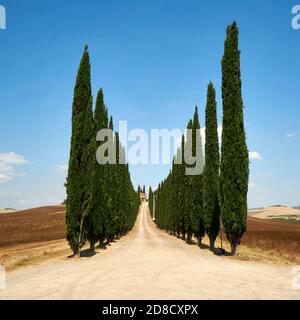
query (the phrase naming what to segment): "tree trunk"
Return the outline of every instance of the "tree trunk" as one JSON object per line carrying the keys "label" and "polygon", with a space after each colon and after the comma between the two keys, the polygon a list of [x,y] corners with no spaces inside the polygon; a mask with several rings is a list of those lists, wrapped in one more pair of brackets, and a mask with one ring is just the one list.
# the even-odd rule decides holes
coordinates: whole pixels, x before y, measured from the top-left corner
{"label": "tree trunk", "polygon": [[81,211],[80,227],[79,234],[78,248],[77,253],[78,257],[80,257],[81,244],[82,238],[82,233],[83,225],[84,215],[82,211],[81,209]]}
{"label": "tree trunk", "polygon": [[215,239],[210,238],[210,250],[213,251],[214,251],[215,245]]}
{"label": "tree trunk", "polygon": [[231,255],[233,256],[237,256],[238,254],[238,244],[236,243],[231,243]]}
{"label": "tree trunk", "polygon": [[92,240],[90,243],[90,251],[94,253],[95,251],[95,241]]}
{"label": "tree trunk", "polygon": [[201,246],[202,242],[202,240],[201,236],[197,236],[197,242],[198,246]]}
{"label": "tree trunk", "polygon": [[99,239],[99,247],[102,248],[104,247],[104,239]]}
{"label": "tree trunk", "polygon": [[187,243],[191,243],[192,241],[192,235],[193,234],[189,233],[187,235]]}
{"label": "tree trunk", "polygon": [[76,247],[72,249],[73,253],[73,255],[74,257],[78,255],[78,248]]}

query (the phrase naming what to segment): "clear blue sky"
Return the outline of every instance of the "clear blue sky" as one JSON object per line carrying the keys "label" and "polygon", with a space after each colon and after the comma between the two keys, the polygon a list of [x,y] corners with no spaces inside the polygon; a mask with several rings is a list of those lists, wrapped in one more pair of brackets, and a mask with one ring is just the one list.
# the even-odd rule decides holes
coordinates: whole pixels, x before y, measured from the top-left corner
{"label": "clear blue sky", "polygon": [[[0,145],[0,207],[23,208],[56,203],[65,198],[64,183],[69,152],[72,96],[77,69],[84,46],[88,44],[91,56],[93,95],[103,86],[106,103],[116,122],[120,120],[129,120],[129,128],[184,128],[192,115],[195,103],[199,106],[200,120],[203,127],[207,83],[212,79],[217,91],[219,122],[221,126],[221,62],[226,26],[236,19],[240,30],[241,68],[248,147],[251,152],[257,152],[261,159],[251,160],[251,175],[249,193],[249,207],[254,207],[275,204],[300,205],[300,128],[299,92],[300,88],[300,32],[291,28],[292,7],[297,1],[275,0],[212,1],[196,0],[159,0],[66,1],[0,0],[0,4],[5,6],[7,13],[7,30],[0,30],[0,104],[1,108]],[[131,167],[132,178],[135,184],[155,185],[168,174],[169,165]]]}

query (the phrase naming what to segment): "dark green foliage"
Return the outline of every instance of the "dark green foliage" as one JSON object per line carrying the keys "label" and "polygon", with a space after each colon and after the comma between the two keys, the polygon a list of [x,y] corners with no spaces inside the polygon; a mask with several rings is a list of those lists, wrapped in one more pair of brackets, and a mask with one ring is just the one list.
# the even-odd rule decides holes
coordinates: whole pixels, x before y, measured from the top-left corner
{"label": "dark green foliage", "polygon": [[[203,200],[202,197],[203,179],[202,175],[204,159],[203,158],[200,130],[197,108],[196,108],[193,120],[189,121],[187,128],[191,130],[191,134],[188,134],[186,139],[182,136],[181,146],[178,150],[176,155],[173,160],[171,173],[168,176],[159,186],[155,193],[156,198],[155,205],[155,220],[158,226],[167,230],[174,235],[181,236],[190,243],[194,234],[200,241],[204,235],[204,221],[202,205]],[[186,168],[194,168],[196,164],[186,163],[184,156],[185,151],[190,150],[190,156],[197,157],[198,164],[200,164],[200,170],[197,175],[186,175]],[[196,149],[196,143],[200,144]],[[150,211],[153,212],[153,207]],[[198,140],[196,138],[198,134]]]}
{"label": "dark green foliage", "polygon": [[[74,254],[78,254],[83,244],[88,240],[92,250],[98,240],[101,245],[106,238],[108,243],[116,237],[124,234],[132,228],[136,218],[139,202],[139,198],[132,185],[127,163],[122,165],[119,160],[119,153],[124,158],[125,152],[119,141],[118,133],[113,134],[113,119],[108,120],[108,112],[104,102],[102,88],[98,92],[94,115],[92,108],[89,55],[86,47],[78,71],[74,92],[72,122],[72,134],[68,176],[66,185],[67,189],[67,207],[66,212],[67,238]],[[111,134],[115,145],[117,163],[100,165],[96,160],[96,151],[102,142],[96,142],[96,135],[99,130],[108,128],[112,130]]]}
{"label": "dark green foliage", "polygon": [[193,226],[193,233],[196,237],[198,241],[198,244],[200,244],[205,234],[204,214],[203,209],[203,174],[204,160],[202,146],[202,141],[200,131],[200,124],[198,114],[198,109],[196,105],[194,115],[192,129],[192,153],[193,157],[196,157],[199,168],[199,174],[190,176],[191,192],[191,207]]}
{"label": "dark green foliage", "polygon": [[[185,175],[184,183],[185,191],[185,210],[181,213],[184,215],[185,225],[185,231],[187,235],[187,240],[190,244],[191,241],[194,229],[193,220],[193,205],[194,205],[192,201],[193,199],[193,192],[196,190],[193,190],[193,177],[190,175]],[[192,135],[188,134],[185,143],[185,150],[190,149],[188,150],[192,151],[193,139]],[[187,128],[191,132],[193,128],[193,122],[190,118]],[[192,165],[184,163],[186,167],[193,167]]]}
{"label": "dark green foliage", "polygon": [[86,46],[81,60],[77,76],[74,92],[72,112],[72,132],[70,154],[67,183],[66,182],[67,192],[66,218],[67,238],[74,255],[78,253],[86,238],[85,217],[87,213],[88,202],[90,194],[90,187],[88,175],[86,173],[89,169],[89,165],[90,143],[93,132],[92,103],[90,75],[90,69],[89,54]]}
{"label": "dark green foliage", "polygon": [[[206,110],[206,143],[205,148],[206,162],[203,174],[204,161],[201,146],[196,148],[197,137],[201,138],[199,134],[200,126],[197,107],[193,119],[189,121],[188,128],[192,130],[192,135],[188,134],[186,138],[182,137],[181,147],[174,158],[171,171],[167,178],[159,184],[158,188],[154,193],[156,198],[155,205],[155,220],[158,226],[180,236],[190,242],[193,234],[200,243],[206,231],[210,239],[210,246],[213,250],[215,240],[219,232],[221,215],[225,230],[232,249],[232,253],[235,254],[237,247],[246,228],[247,216],[247,197],[249,173],[249,163],[243,116],[243,104],[241,90],[240,61],[240,53],[238,47],[238,29],[235,22],[227,28],[227,35],[222,63],[222,88],[223,110],[222,155],[220,166],[215,90],[211,82],[208,87]],[[186,175],[186,169],[195,169],[192,163],[186,159],[180,164],[176,164],[183,154],[187,154],[190,149],[192,145],[192,156],[197,158],[200,163],[200,174],[194,175]],[[150,203],[150,210],[153,215],[154,205]]]}
{"label": "dark green foliage", "polygon": [[226,234],[231,246],[233,255],[236,253],[237,246],[240,242],[242,236],[246,229],[247,213],[247,198],[249,171],[249,165],[248,152],[246,142],[243,115],[243,105],[241,89],[240,58],[240,52],[238,46],[238,30],[236,22],[227,28],[227,36],[224,46],[224,55],[222,61],[222,88],[223,110],[223,121],[221,169],[221,176],[220,180],[221,190],[221,210],[222,218]]}
{"label": "dark green foliage", "polygon": [[153,192],[151,186],[149,187],[148,198],[149,208],[151,216],[152,218],[153,216]]}
{"label": "dark green foliage", "polygon": [[205,228],[210,240],[210,249],[213,251],[216,238],[219,232],[220,220],[220,210],[219,177],[219,170],[220,166],[219,159],[219,152],[218,131],[217,118],[216,105],[215,90],[211,81],[208,86],[207,94],[206,113],[206,132],[205,155],[205,164],[203,182],[203,208],[205,220]]}
{"label": "dark green foliage", "polygon": [[98,165],[96,158],[96,151],[101,142],[97,142],[95,137],[98,131],[102,129],[107,128],[108,119],[107,118],[107,110],[104,103],[103,91],[100,89],[97,94],[96,105],[94,115],[94,134],[91,142],[93,151],[93,153],[91,156],[92,161],[91,170],[91,197],[89,203],[88,224],[88,239],[91,245],[91,249],[93,250],[96,242],[99,240],[102,241],[105,239],[105,227],[106,197],[105,190],[106,186],[104,182],[104,174],[105,176],[104,166]]}

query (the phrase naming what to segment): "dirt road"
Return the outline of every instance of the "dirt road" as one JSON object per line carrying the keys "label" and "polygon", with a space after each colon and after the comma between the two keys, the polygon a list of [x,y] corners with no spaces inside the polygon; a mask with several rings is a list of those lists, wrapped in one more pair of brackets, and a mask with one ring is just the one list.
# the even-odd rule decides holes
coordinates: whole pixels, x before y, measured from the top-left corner
{"label": "dirt road", "polygon": [[142,204],[134,229],[126,236],[105,250],[98,250],[95,256],[70,259],[61,259],[51,260],[37,266],[26,267],[7,274],[7,290],[0,290],[0,299],[254,299],[300,299],[300,290],[293,290],[291,286],[292,275],[290,267],[282,267],[252,262],[246,262],[233,259],[229,257],[219,257],[214,255],[207,250],[201,250],[195,245],[187,245],[181,240],[169,235],[163,231],[157,229],[149,216],[147,204]]}

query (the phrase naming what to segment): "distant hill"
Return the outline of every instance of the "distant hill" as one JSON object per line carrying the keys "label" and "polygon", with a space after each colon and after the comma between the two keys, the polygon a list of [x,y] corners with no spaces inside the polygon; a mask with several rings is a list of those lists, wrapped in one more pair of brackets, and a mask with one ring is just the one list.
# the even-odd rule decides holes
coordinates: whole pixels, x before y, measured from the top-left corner
{"label": "distant hill", "polygon": [[273,205],[269,206],[271,208],[276,207],[274,208],[279,207],[286,208],[286,206],[277,204],[278,205]]}
{"label": "distant hill", "polygon": [[1,209],[0,207],[0,214],[7,213],[15,212],[17,210],[12,208],[7,208]]}
{"label": "distant hill", "polygon": [[292,207],[292,208],[300,210],[300,205],[296,206]]}
{"label": "distant hill", "polygon": [[279,220],[281,220],[293,222],[300,222],[300,206],[299,208],[293,207],[295,208],[290,208],[285,206],[279,205],[274,205],[268,207],[251,210],[249,210],[248,214],[252,217],[264,219]]}

